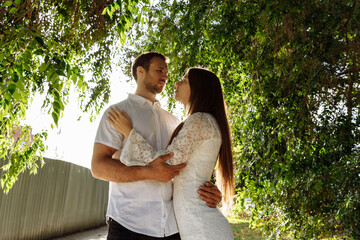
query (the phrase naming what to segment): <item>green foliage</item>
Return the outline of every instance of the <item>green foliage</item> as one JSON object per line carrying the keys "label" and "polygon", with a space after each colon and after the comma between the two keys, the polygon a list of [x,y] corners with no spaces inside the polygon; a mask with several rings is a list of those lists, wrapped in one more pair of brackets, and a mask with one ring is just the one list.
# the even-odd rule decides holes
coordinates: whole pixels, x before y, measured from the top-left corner
{"label": "green foliage", "polygon": [[[52,116],[56,126],[67,101],[69,89],[73,86],[78,90],[83,110],[98,112],[109,97],[108,80],[113,45],[118,41],[125,48],[121,62],[127,72],[134,56],[143,51],[159,51],[169,56],[171,60],[169,67],[170,72],[165,94],[172,100],[175,81],[181,78],[186,68],[199,65],[209,68],[220,76],[228,104],[229,116],[232,128],[234,152],[236,167],[237,207],[246,206],[246,199],[251,199],[251,226],[260,228],[271,239],[304,239],[339,238],[356,239],[360,238],[360,164],[359,73],[360,3],[354,0],[258,1],[229,0],[221,1],[174,1],[162,0],[148,10],[149,1],[111,1],[105,5],[98,1],[54,1],[46,0],[28,1],[17,0],[0,3],[0,90],[1,94],[0,103],[1,158],[11,157],[3,168],[6,172],[1,181],[3,188],[8,189],[15,182],[17,174],[27,169],[36,169],[36,154],[41,154],[46,133],[37,135],[29,146],[20,143],[28,138],[27,127],[17,142],[12,140],[12,133],[23,117],[34,93],[47,93],[44,105]],[[94,73],[89,81],[84,78],[85,68]],[[170,110],[175,106],[173,101],[168,104]],[[132,46],[125,45],[127,40]]]}
{"label": "green foliage", "polygon": [[[8,173],[2,175],[1,181],[1,186],[4,190],[5,193],[8,193],[16,181],[18,175],[28,170],[32,174],[36,174],[39,166],[43,166],[44,163],[42,159],[41,153],[43,153],[45,149],[43,139],[46,139],[46,133],[39,133],[32,136],[30,125],[22,127],[20,136],[16,140],[7,138],[1,135],[1,142],[4,143],[1,147],[1,154],[0,159],[6,159],[6,163],[2,165],[1,170]],[[10,148],[13,151],[9,151]]]}
{"label": "green foliage", "polygon": [[[128,37],[136,48],[127,48],[126,57],[134,56],[143,51],[161,51],[171,58],[169,80],[165,94],[172,98],[175,83],[188,67],[200,65],[211,69],[221,77],[228,105],[229,115],[232,128],[236,168],[237,191],[240,203],[250,197],[252,205],[252,226],[260,227],[269,239],[289,238],[294,239],[318,239],[326,237],[341,237],[356,239],[360,237],[360,166],[359,71],[360,9],[358,1],[229,1],[161,1],[149,11],[149,21],[146,26],[138,25]],[[169,108],[174,107],[171,101]]]}
{"label": "green foliage", "polygon": [[[68,100],[70,88],[74,88],[78,91],[81,107],[84,112],[90,112],[92,116],[96,113],[105,105],[109,98],[109,77],[112,57],[120,40],[123,45],[126,39],[122,37],[136,19],[141,18],[142,8],[148,4],[148,0],[118,1],[68,1],[40,0],[32,1],[17,0],[1,2],[0,8],[0,131],[1,135],[0,142],[1,147],[0,158],[5,159],[9,158],[8,163],[2,167],[2,188],[7,192],[17,179],[19,173],[23,172],[27,169],[34,173],[37,167],[36,161],[44,151],[45,132],[35,135],[33,139],[28,142],[29,146],[14,145],[10,144],[24,139],[14,139],[13,134],[14,130],[18,128],[20,120],[24,118],[27,109],[35,93],[40,93],[46,96],[43,106],[53,118],[52,128],[57,126]],[[112,14],[111,9],[121,6],[122,10]],[[91,71],[90,80],[84,77],[86,71]],[[22,136],[27,135],[28,129],[24,126]]]}

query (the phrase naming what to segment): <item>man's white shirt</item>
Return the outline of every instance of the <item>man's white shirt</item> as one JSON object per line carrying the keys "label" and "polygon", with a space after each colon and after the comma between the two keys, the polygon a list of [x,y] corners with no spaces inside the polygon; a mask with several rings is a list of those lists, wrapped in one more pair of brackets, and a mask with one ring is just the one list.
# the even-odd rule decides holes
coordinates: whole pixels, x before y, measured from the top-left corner
{"label": "man's white shirt", "polygon": [[[128,229],[135,232],[154,237],[161,237],[173,235],[178,232],[173,208],[172,197],[173,192],[172,181],[165,183],[149,180],[126,183],[120,183],[110,182],[109,187],[109,197],[107,215]],[[95,142],[103,144],[113,148],[121,152],[125,142],[124,136],[114,129],[107,119],[109,109],[115,106],[124,111],[128,114],[132,121],[133,127],[139,133],[157,150],[161,150],[165,149],[172,133],[179,123],[178,119],[168,112],[162,109],[158,101],[154,103],[140,96],[130,93],[127,99],[112,106],[106,110],[100,122],[96,136]]]}

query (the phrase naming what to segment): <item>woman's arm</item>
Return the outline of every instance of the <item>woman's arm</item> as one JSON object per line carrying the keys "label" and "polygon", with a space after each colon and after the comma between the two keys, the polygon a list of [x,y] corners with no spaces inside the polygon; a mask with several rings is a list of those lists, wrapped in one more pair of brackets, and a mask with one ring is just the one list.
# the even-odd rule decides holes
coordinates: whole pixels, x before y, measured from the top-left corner
{"label": "woman's arm", "polygon": [[125,111],[120,111],[115,105],[115,108],[110,108],[109,112],[108,113],[108,120],[111,124],[119,133],[123,134],[125,138],[129,138],[128,137],[132,129],[132,122],[130,118]]}
{"label": "woman's arm", "polygon": [[[123,131],[124,136],[128,138],[120,157],[121,162],[129,166],[150,164],[151,165],[163,157],[156,158],[157,155],[163,155],[164,151],[155,152],[155,149],[138,133],[134,130],[131,130],[131,125],[128,123],[130,119],[125,112],[122,113],[118,110],[114,110],[112,114],[110,122],[119,131]],[[195,114],[188,119],[179,133],[168,147],[168,152],[171,151],[177,153],[175,157],[167,161],[170,165],[187,161],[192,152],[204,139],[208,139],[212,135],[211,130],[213,127],[205,115],[206,114]],[[210,207],[215,208],[221,200],[221,193],[216,186],[209,181],[198,189],[199,197]],[[124,124],[118,121],[121,114]],[[168,166],[172,168],[176,166]],[[118,126],[116,125],[123,125],[124,126]],[[155,157],[156,159],[152,162]]]}
{"label": "woman's arm", "polygon": [[130,166],[139,165],[145,165],[157,158],[170,152],[174,153],[174,157],[167,161],[167,164],[174,165],[187,162],[193,151],[199,147],[205,139],[210,139],[214,132],[214,125],[213,127],[205,113],[195,113],[186,120],[182,128],[172,142],[167,148],[166,151],[157,151],[134,129],[132,129],[124,146],[120,159],[123,163]]}

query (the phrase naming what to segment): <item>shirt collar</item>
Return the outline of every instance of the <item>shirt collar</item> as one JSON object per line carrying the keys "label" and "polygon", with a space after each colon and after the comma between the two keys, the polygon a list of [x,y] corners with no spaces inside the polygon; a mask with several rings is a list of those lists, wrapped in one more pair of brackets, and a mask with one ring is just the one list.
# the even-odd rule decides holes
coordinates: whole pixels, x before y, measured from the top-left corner
{"label": "shirt collar", "polygon": [[154,103],[153,103],[149,100],[141,96],[134,94],[129,93],[128,96],[128,98],[143,105],[147,103],[148,104],[154,107],[161,107],[161,106],[160,102],[156,99]]}

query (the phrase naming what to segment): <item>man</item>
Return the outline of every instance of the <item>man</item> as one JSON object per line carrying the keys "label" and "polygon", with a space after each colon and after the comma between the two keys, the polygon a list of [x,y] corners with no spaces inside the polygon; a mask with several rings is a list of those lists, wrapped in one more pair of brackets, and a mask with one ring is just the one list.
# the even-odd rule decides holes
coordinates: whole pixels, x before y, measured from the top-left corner
{"label": "man", "polygon": [[[108,108],[101,119],[95,141],[91,168],[93,177],[111,182],[109,188],[109,200],[107,213],[109,229],[108,239],[180,239],[174,214],[172,200],[172,180],[186,164],[171,166],[164,162],[171,158],[171,154],[156,159],[147,166],[135,166],[129,167],[124,165],[118,160],[125,140],[123,136],[114,129],[107,119]],[[150,52],[139,55],[135,60],[132,67],[132,74],[137,83],[137,88],[135,94],[130,94],[127,99],[114,105],[128,114],[132,120],[133,126],[155,149],[165,149],[173,131],[179,123],[175,117],[160,107],[159,103],[156,99],[156,95],[162,91],[168,79],[167,57],[159,53]],[[199,188],[200,198],[204,200],[209,207],[215,207],[221,198],[221,193],[210,182]]]}

